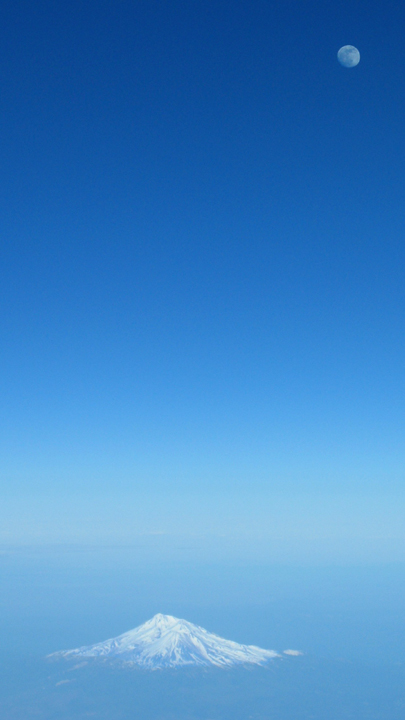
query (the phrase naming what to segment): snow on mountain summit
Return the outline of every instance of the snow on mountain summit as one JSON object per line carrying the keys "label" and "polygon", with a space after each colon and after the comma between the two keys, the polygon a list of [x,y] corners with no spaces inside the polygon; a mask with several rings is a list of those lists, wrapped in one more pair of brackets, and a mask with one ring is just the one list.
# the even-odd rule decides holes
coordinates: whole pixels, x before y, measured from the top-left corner
{"label": "snow on mountain summit", "polygon": [[180,667],[189,665],[210,666],[229,666],[250,663],[261,665],[279,655],[275,652],[250,645],[244,645],[224,639],[184,620],[169,615],[157,614],[147,622],[119,636],[94,645],[54,653],[53,657],[59,656],[68,658],[83,657],[94,657],[115,659],[146,668]]}

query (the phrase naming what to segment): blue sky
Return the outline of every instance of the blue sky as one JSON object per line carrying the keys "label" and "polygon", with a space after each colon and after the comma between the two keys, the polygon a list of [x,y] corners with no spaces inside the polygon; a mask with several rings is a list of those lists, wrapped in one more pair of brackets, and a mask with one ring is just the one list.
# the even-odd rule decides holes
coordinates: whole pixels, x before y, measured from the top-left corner
{"label": "blue sky", "polygon": [[[1,314],[2,477],[5,490],[3,542],[103,541],[103,529],[108,523],[108,542],[155,532],[265,536],[278,507],[278,538],[287,546],[295,529],[296,544],[330,538],[332,557],[345,536],[348,517],[357,543],[392,543],[405,549],[405,537],[395,514],[403,507],[404,441],[404,212],[403,208],[404,10],[391,2],[177,2],[106,2],[51,4],[7,1],[1,12],[0,119],[2,277],[0,290]],[[348,71],[337,64],[336,51],[348,42],[360,48],[361,65]],[[122,507],[129,515],[122,525]]]}

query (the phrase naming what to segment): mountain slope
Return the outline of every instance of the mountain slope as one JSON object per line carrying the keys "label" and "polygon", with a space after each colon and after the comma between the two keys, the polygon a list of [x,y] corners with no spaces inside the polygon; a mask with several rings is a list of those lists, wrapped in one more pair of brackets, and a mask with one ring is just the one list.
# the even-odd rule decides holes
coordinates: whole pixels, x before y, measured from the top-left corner
{"label": "mountain slope", "polygon": [[276,652],[249,645],[242,645],[222,638],[186,621],[167,615],[157,614],[150,620],[136,628],[119,636],[91,646],[54,653],[52,657],[98,657],[116,659],[147,668],[177,667],[189,665],[210,666],[230,666],[250,663],[261,665],[278,656]]}

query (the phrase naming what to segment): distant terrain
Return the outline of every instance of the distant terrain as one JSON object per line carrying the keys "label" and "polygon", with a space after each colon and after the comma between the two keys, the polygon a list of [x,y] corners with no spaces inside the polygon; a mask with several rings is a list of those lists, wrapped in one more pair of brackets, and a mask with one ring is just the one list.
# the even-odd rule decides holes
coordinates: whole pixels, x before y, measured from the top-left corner
{"label": "distant terrain", "polygon": [[405,710],[402,699],[405,673],[403,668],[380,669],[346,662],[323,661],[303,656],[295,659],[281,659],[263,666],[244,666],[230,669],[207,667],[157,670],[153,671],[127,666],[118,666],[107,659],[40,660],[13,665],[11,660],[0,679],[0,717],[5,720],[82,720],[90,718],[99,720],[212,720],[403,720]]}

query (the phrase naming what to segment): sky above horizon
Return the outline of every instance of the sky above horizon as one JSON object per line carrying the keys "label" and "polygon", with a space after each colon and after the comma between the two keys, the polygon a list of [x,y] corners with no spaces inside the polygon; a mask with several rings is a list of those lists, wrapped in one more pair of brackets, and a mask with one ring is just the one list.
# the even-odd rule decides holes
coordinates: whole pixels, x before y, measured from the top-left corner
{"label": "sky above horizon", "polygon": [[[16,1],[1,6],[0,119],[2,275],[1,286],[1,477],[4,490],[0,542],[129,542],[139,535],[228,535],[238,548],[253,538],[302,549],[304,557],[338,557],[341,545],[345,559],[373,558],[380,542],[384,559],[405,559],[405,534],[400,519],[404,509],[404,231],[403,128],[405,77],[404,8],[391,2],[206,2],[72,2],[64,6]],[[337,62],[337,50],[347,43],[360,48],[361,63],[347,70]]]}

